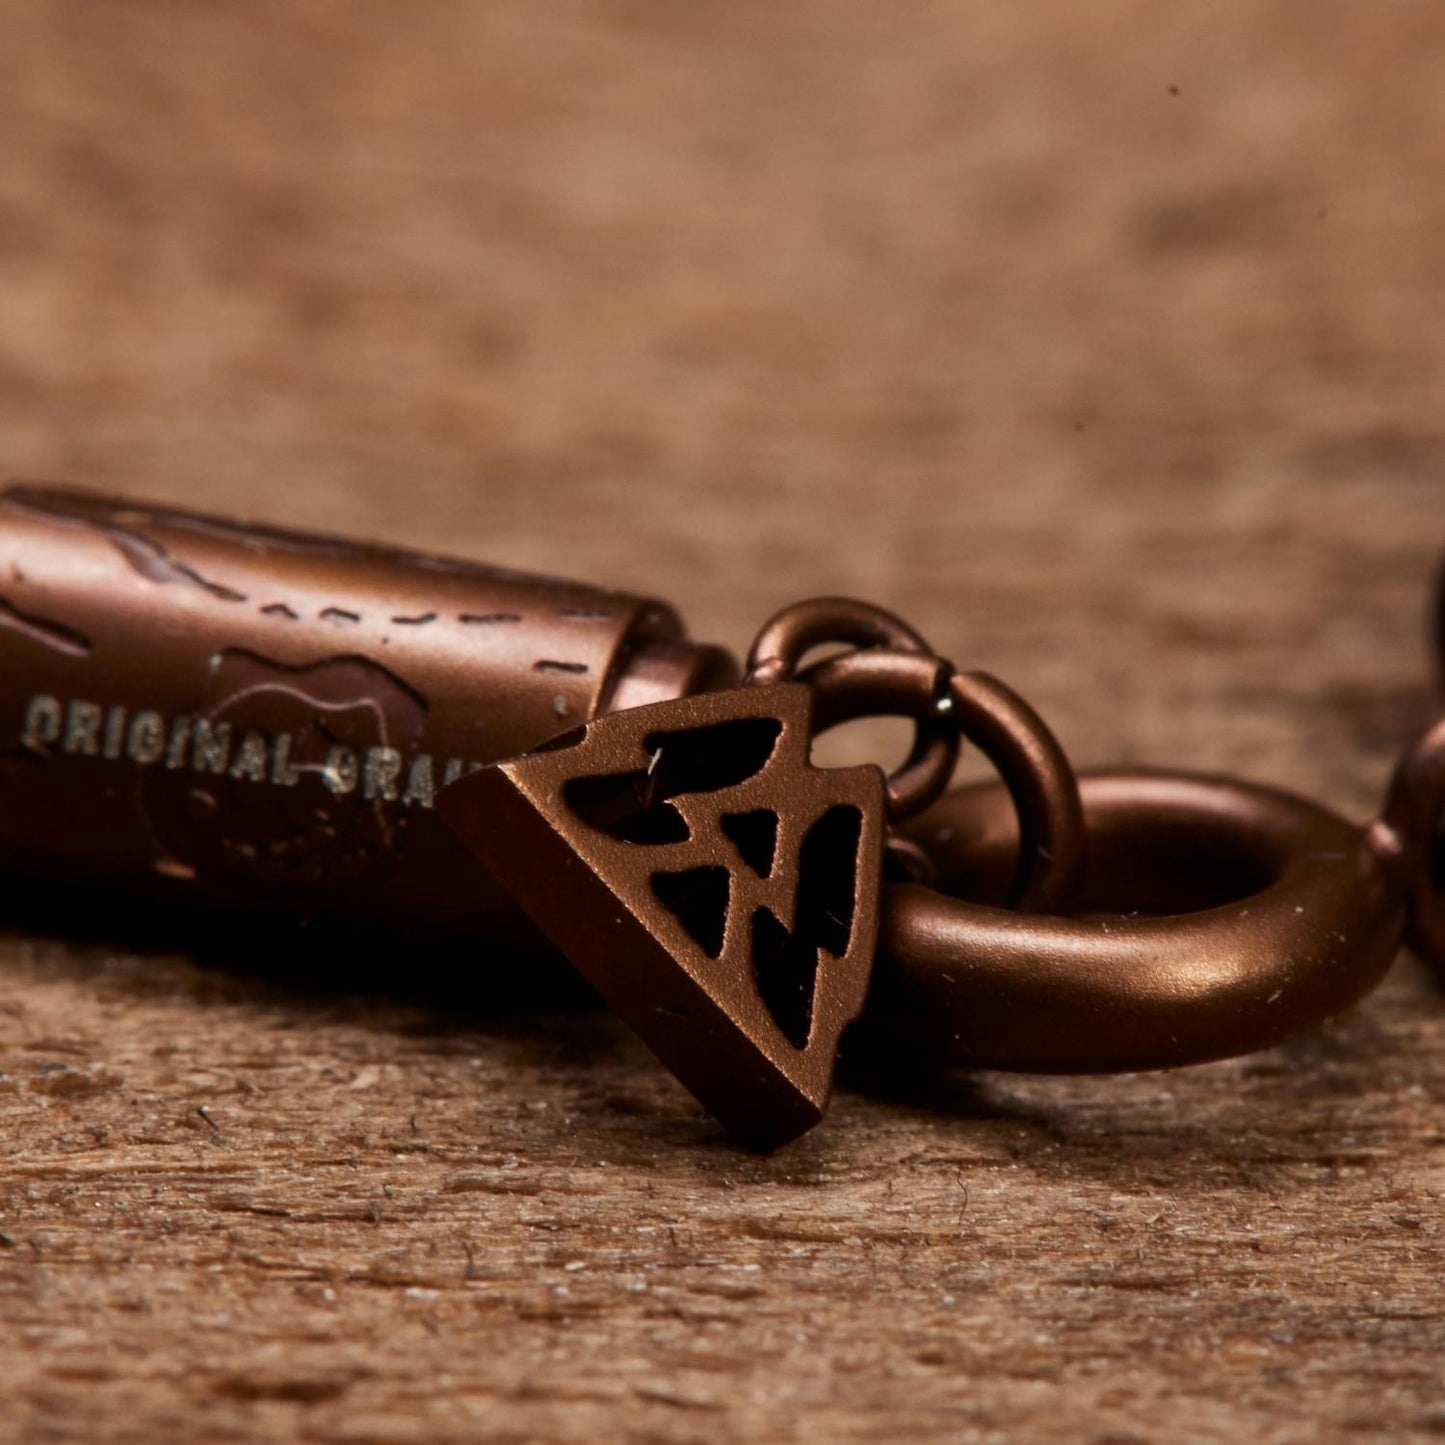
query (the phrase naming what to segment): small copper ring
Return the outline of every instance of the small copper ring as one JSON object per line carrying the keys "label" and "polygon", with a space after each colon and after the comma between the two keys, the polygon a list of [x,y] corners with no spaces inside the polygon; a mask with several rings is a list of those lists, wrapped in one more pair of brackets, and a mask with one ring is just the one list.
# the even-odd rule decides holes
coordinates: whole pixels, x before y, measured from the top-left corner
{"label": "small copper ring", "polygon": [[938,705],[950,671],[948,663],[929,655],[888,650],[847,652],[807,667],[797,678],[814,693],[813,727],[817,735],[843,723],[867,717],[894,716],[915,721],[915,739],[906,761],[887,778],[886,811],[890,825],[922,810],[941,795],[955,771],[960,745],[959,723]]}
{"label": "small copper ring", "polygon": [[869,1017],[880,1036],[959,1064],[1042,1072],[1128,1071],[1191,1064],[1267,1047],[1348,1007],[1377,983],[1398,951],[1405,905],[1365,833],[1326,810],[1285,793],[1215,778],[1123,771],[1080,778],[1088,842],[1087,872],[1075,914],[1024,916],[1000,907],[1018,836],[1008,793],[996,783],[952,792],[907,830],[935,858],[944,892],[911,884],[887,884]]}
{"label": "small copper ring", "polygon": [[[927,691],[913,690],[904,705],[862,709],[849,715],[860,718],[871,711],[914,718],[915,731],[909,757],[888,779],[886,801],[890,822],[924,808],[944,791],[956,768],[960,746],[958,731],[937,709],[937,681],[945,665],[934,656],[922,636],[895,614],[875,605],[848,598],[824,597],[793,604],[774,615],[761,629],[748,656],[745,678],[747,684],[764,685],[794,680],[807,653],[820,646],[842,644],[856,650],[839,655],[846,658],[857,655],[857,651],[885,651],[928,661]],[[821,674],[817,665],[803,679],[811,682]],[[917,683],[924,673],[918,669],[910,674],[910,684]],[[846,680],[834,684],[842,691],[847,689]],[[838,678],[836,669],[826,675]]]}
{"label": "small copper ring", "polygon": [[799,678],[814,691],[814,724],[817,732],[859,717],[889,715],[915,718],[920,739],[907,763],[888,779],[887,813],[895,824],[936,800],[952,773],[959,734],[975,743],[997,768],[1017,812],[1021,837],[1010,904],[1027,910],[1066,907],[1082,869],[1083,837],[1082,815],[1073,773],[1055,738],[1032,708],[1003,684],[985,673],[959,673],[937,659],[889,650],[846,653],[810,667]]}
{"label": "small copper ring", "polygon": [[883,648],[926,655],[932,652],[920,634],[900,618],[885,609],[850,598],[822,597],[791,605],[776,613],[760,630],[749,653],[746,668],[747,682],[763,684],[787,681],[794,677],[807,653],[817,646],[843,644],[866,649]]}

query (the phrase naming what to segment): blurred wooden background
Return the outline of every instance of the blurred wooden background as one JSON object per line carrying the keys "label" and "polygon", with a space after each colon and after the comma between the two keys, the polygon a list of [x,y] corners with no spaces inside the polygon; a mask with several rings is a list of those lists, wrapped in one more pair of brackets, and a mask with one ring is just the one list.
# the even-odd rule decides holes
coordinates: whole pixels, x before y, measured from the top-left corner
{"label": "blurred wooden background", "polygon": [[[772,607],[819,590],[858,593],[900,609],[958,659],[998,671],[1038,703],[1081,763],[1137,760],[1246,771],[1367,816],[1397,749],[1433,709],[1420,615],[1445,521],[1445,12],[1430,0],[996,4],[625,0],[546,4],[2,0],[0,63],[0,453],[8,470],[635,586],[678,600],[700,635],[740,646]],[[1169,1075],[1075,1081],[990,1076],[841,1098],[822,1129],[773,1159],[740,1154],[607,1017],[489,1018],[412,1000],[292,988],[192,959],[10,929],[0,935],[0,1439],[173,1441],[1265,1440],[1395,1439],[1444,1431],[1445,998],[1408,959],[1355,1017],[1278,1053]]]}

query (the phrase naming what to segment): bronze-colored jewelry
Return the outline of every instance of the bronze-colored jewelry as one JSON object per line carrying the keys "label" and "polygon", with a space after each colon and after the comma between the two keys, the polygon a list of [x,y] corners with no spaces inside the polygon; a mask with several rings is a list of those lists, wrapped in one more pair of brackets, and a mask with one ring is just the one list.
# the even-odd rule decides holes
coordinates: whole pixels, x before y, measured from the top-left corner
{"label": "bronze-colored jewelry", "polygon": [[[841,1032],[863,1008],[875,945],[886,830],[937,797],[951,777],[960,733],[982,746],[1008,781],[1025,836],[1014,893],[1039,907],[1068,898],[1077,874],[1082,838],[1074,778],[1057,744],[1031,709],[993,678],[955,673],[886,613],[846,601],[819,600],[781,614],[762,633],[743,686],[612,714],[527,755],[461,779],[439,799],[438,809],[487,868],[650,1047],[714,1114],[750,1143],[775,1148],[822,1118]],[[873,767],[821,770],[808,762],[813,735],[849,718],[888,713],[914,718],[918,734],[910,760],[889,780]],[[798,673],[803,655],[817,643],[860,642],[864,648]],[[874,640],[908,645],[869,651]]]}
{"label": "bronze-colored jewelry", "polygon": [[[742,675],[723,650],[688,641],[673,610],[646,598],[50,489],[17,487],[0,496],[0,860],[10,873],[118,885],[160,901],[398,927],[474,958],[479,941],[517,938],[522,914],[561,950],[705,1105],[752,1145],[774,1148],[817,1122],[827,1101],[836,1047],[848,1024],[910,1051],[993,1068],[1081,1071],[1166,1067],[1265,1047],[1348,1006],[1379,980],[1407,928],[1424,951],[1445,960],[1445,910],[1431,857],[1445,794],[1445,723],[1401,764],[1380,821],[1364,830],[1292,795],[1228,779],[1133,771],[1075,776],[1047,726],[1003,683],[939,659],[903,621],[865,603],[825,598],[786,609],[761,630]],[[875,714],[912,719],[915,745],[901,769],[819,769],[809,761],[812,737],[841,722]],[[1001,781],[944,794],[964,739],[993,761]]]}

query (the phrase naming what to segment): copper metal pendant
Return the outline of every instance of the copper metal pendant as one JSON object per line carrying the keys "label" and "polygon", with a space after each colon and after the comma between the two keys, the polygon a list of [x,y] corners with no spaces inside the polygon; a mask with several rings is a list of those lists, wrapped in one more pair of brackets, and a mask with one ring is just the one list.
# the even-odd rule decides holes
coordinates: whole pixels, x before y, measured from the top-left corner
{"label": "copper metal pendant", "polygon": [[822,770],[810,764],[813,692],[802,684],[784,683],[689,697],[602,717],[539,750],[465,778],[438,797],[437,809],[534,921],[705,1107],[750,1145],[775,1148],[817,1124],[827,1104],[840,1034],[863,1007],[877,931],[885,820],[883,773],[874,766]]}

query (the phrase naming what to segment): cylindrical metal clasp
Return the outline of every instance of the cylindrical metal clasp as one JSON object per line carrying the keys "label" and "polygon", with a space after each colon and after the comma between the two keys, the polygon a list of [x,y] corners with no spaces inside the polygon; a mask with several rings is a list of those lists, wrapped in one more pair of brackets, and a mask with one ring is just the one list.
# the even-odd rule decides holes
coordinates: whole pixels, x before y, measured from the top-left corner
{"label": "cylindrical metal clasp", "polygon": [[176,902],[401,925],[434,934],[494,932],[507,903],[433,814],[436,793],[471,770],[527,750],[597,715],[731,683],[738,670],[721,650],[689,642],[673,609],[650,599],[450,560],[52,489],[21,487],[0,494],[0,872],[119,887]]}

